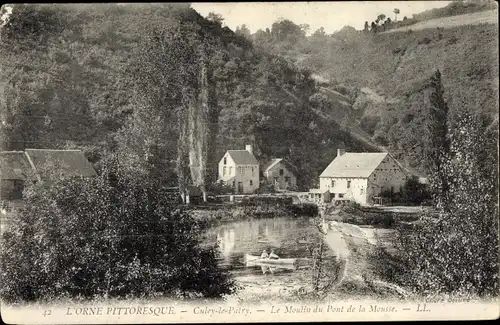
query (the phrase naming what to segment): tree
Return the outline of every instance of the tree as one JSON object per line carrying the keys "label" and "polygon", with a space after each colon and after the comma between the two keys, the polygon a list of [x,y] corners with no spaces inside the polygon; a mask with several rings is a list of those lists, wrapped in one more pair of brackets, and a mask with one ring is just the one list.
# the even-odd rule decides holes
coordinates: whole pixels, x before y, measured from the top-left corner
{"label": "tree", "polygon": [[303,31],[304,35],[308,35],[306,34],[308,33],[310,29],[310,25],[308,24],[300,24],[299,26],[302,31]]}
{"label": "tree", "polygon": [[305,37],[305,32],[304,28],[307,26],[301,26],[297,25],[291,21],[285,19],[281,19],[274,23],[271,28],[271,34],[274,40],[281,42],[285,41],[294,44]]}
{"label": "tree", "polygon": [[377,31],[377,26],[378,20],[376,24],[376,22],[372,22],[371,25],[371,31],[374,33],[378,32]]}
{"label": "tree", "polygon": [[[436,205],[437,215],[425,215],[414,228],[400,230],[399,241],[399,250],[402,258],[401,262],[405,267],[400,279],[402,283],[406,282],[418,293],[426,296],[446,294],[464,298],[496,296],[498,292],[498,207],[496,203],[498,196],[498,175],[495,163],[498,164],[498,150],[496,145],[489,141],[484,129],[484,123],[479,116],[465,112],[459,114],[452,128],[450,149],[446,159],[442,161],[442,170],[446,171],[449,182],[447,193],[440,193],[446,197],[441,200],[442,205]],[[478,143],[492,145],[479,146]]]}
{"label": "tree", "polygon": [[397,21],[397,16],[400,12],[400,9],[396,8],[395,7],[393,11],[395,15],[395,21]]}
{"label": "tree", "polygon": [[414,176],[406,180],[406,181],[402,189],[402,198],[405,203],[417,204],[421,204],[425,200],[430,198],[430,196],[426,189],[426,185],[420,183],[418,177]]}
{"label": "tree", "polygon": [[324,37],[326,35],[325,31],[323,27],[321,27],[315,31],[312,35],[314,37]]}
{"label": "tree", "polygon": [[250,31],[245,24],[242,25],[237,27],[235,31],[235,34],[240,35],[246,38],[249,38],[251,36],[251,32]]}
{"label": "tree", "polygon": [[364,32],[368,32],[369,30],[369,25],[368,21],[365,21],[364,27],[363,31],[364,29]]}
{"label": "tree", "polygon": [[224,20],[223,16],[219,14],[214,12],[210,12],[207,16],[207,19],[211,21],[215,22],[220,25],[222,25]]}
{"label": "tree", "polygon": [[49,186],[42,182],[30,185],[25,192],[25,209],[12,219],[12,223],[3,234],[1,255],[2,271],[1,297],[9,302],[32,301],[49,301],[64,297],[93,299],[97,297],[130,297],[143,298],[159,296],[172,297],[183,296],[200,297],[217,297],[234,292],[234,283],[227,272],[218,269],[215,248],[200,248],[198,236],[203,226],[186,213],[175,209],[177,196],[167,191],[162,183],[151,179],[144,179],[120,170],[116,163],[109,163],[100,176],[92,178],[53,178]]}
{"label": "tree", "polygon": [[427,125],[427,141],[428,145],[424,151],[424,155],[428,174],[431,175],[431,191],[437,205],[447,207],[445,202],[448,192],[448,184],[449,176],[443,166],[444,161],[448,160],[448,156],[450,149],[450,145],[448,131],[448,113],[449,109],[444,97],[444,90],[441,79],[441,74],[438,69],[430,79],[427,90],[428,106],[429,107]]}
{"label": "tree", "polygon": [[379,14],[377,17],[377,24],[382,24],[384,21],[386,17],[386,15],[384,14]]}

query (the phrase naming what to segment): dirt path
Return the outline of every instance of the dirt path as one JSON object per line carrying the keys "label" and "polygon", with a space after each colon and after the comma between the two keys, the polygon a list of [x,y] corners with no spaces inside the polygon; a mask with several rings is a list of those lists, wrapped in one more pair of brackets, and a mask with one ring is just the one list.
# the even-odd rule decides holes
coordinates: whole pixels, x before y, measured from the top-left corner
{"label": "dirt path", "polygon": [[406,26],[400,28],[394,29],[381,33],[381,34],[397,32],[404,32],[410,30],[414,31],[433,28],[451,28],[464,25],[494,24],[498,24],[498,12],[495,10],[488,10],[490,11],[485,11],[468,14],[460,15],[438,18],[420,22],[412,25]]}

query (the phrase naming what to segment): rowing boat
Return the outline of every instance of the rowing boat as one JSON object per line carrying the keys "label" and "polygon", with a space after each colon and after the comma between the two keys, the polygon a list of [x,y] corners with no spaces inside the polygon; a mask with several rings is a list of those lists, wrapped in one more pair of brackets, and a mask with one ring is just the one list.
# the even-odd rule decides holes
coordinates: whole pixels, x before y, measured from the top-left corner
{"label": "rowing boat", "polygon": [[248,254],[246,254],[246,260],[247,264],[250,263],[259,264],[280,265],[284,265],[288,264],[289,265],[293,265],[297,264],[297,258],[281,258],[277,259],[261,258],[260,256],[256,256]]}

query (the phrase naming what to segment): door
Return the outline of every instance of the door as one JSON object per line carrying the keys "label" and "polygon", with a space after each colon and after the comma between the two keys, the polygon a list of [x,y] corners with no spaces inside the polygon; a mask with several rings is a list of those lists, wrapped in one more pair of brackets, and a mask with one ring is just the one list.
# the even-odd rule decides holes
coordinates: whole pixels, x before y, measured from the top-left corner
{"label": "door", "polygon": [[238,193],[243,193],[243,182],[238,182]]}

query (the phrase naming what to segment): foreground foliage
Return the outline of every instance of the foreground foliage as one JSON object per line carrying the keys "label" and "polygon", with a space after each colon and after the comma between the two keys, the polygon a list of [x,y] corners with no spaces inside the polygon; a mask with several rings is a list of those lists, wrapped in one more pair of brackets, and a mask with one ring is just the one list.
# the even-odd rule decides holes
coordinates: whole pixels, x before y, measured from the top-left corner
{"label": "foreground foliage", "polygon": [[7,301],[50,300],[56,298],[112,298],[165,296],[216,297],[234,292],[234,283],[228,274],[218,268],[215,248],[200,249],[198,237],[202,225],[186,213],[174,209],[173,197],[152,181],[146,182],[114,173],[103,173],[107,176],[86,179],[76,178],[54,180],[49,184],[38,184],[30,187],[25,191],[26,207],[18,216],[13,217],[12,224],[3,235],[1,255],[1,297]]}
{"label": "foreground foliage", "polygon": [[[436,213],[422,215],[419,221],[411,226],[406,225],[399,228],[395,244],[398,252],[393,256],[382,250],[378,251],[379,259],[384,265],[380,270],[383,276],[403,286],[411,288],[414,293],[427,297],[448,295],[464,298],[498,296],[498,276],[499,272],[498,255],[498,145],[487,126],[487,122],[481,116],[469,113],[463,113],[455,117],[455,122],[448,127],[443,122],[446,117],[435,113],[434,118],[442,120],[432,124],[437,147],[441,149],[429,153],[428,157],[432,160],[431,177],[433,196]],[[441,100],[441,105],[437,105],[433,108],[444,113],[448,109]],[[440,90],[441,86],[436,82],[436,89]]]}

